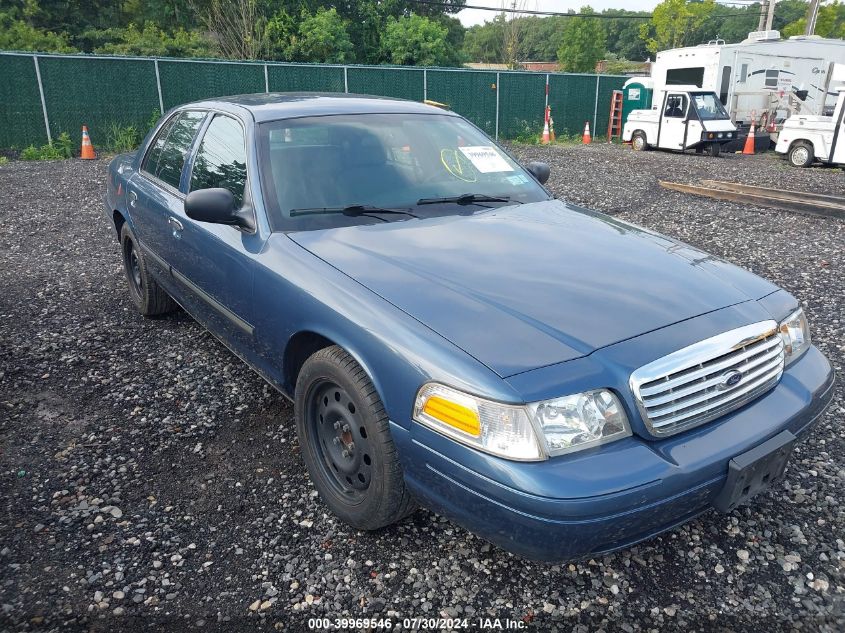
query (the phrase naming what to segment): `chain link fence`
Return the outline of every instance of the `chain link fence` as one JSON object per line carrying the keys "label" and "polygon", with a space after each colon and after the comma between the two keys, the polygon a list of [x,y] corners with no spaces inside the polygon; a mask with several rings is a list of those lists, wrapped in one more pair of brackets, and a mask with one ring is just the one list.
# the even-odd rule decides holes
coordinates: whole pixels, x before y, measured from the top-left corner
{"label": "chain link fence", "polygon": [[557,134],[580,135],[587,121],[595,137],[606,134],[612,90],[623,88],[624,76],[408,67],[301,64],[158,58],[39,54],[0,52],[0,148],[20,148],[47,143],[65,131],[75,138],[84,123],[88,126],[95,144],[103,141],[110,126],[131,126],[145,131],[153,114],[190,101],[223,95],[283,91],[323,91],[371,94],[419,101],[428,99],[443,103],[497,138],[525,138],[541,135],[545,105],[551,105]]}

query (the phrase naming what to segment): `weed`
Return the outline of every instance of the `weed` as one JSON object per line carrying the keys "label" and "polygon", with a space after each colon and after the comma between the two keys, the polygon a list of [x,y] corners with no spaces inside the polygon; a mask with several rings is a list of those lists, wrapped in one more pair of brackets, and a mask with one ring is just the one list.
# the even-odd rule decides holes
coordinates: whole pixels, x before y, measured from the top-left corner
{"label": "weed", "polygon": [[146,126],[146,131],[152,130],[157,124],[162,115],[156,107],[152,112]]}
{"label": "weed", "polygon": [[9,163],[9,159],[5,156],[0,156],[0,167]]}
{"label": "weed", "polygon": [[140,143],[139,133],[136,127],[132,125],[123,126],[113,121],[109,126],[106,133],[106,149],[119,153],[133,151]]}
{"label": "weed", "polygon": [[20,160],[55,160],[71,158],[73,155],[73,144],[71,139],[67,133],[63,131],[55,141],[38,147],[31,145],[20,152]]}

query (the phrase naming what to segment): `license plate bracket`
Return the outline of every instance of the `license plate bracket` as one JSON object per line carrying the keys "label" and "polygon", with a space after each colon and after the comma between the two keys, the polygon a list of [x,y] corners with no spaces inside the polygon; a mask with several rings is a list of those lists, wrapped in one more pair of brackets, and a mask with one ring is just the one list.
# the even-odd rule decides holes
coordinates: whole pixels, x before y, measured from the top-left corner
{"label": "license plate bracket", "polygon": [[731,459],[728,465],[728,475],[726,483],[713,502],[714,506],[722,512],[729,512],[738,506],[748,501],[759,492],[769,487],[783,477],[796,440],[795,436],[788,431],[783,431],[756,447]]}

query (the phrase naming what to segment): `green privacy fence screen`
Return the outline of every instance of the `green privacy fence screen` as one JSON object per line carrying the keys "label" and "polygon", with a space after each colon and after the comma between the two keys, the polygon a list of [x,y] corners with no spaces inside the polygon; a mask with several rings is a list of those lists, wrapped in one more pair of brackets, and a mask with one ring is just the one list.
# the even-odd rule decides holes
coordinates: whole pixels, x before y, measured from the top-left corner
{"label": "green privacy fence screen", "polygon": [[111,125],[146,127],[154,113],[190,101],[224,95],[278,91],[321,91],[372,94],[420,101],[426,99],[443,103],[497,138],[540,136],[545,106],[551,105],[557,133],[580,134],[588,121],[595,136],[606,134],[611,91],[621,89],[626,77],[619,76],[407,67],[299,64],[185,59],[41,54],[0,52],[0,148],[22,148],[32,144],[43,144],[65,132],[76,138],[83,124],[88,126],[95,144],[104,140]]}

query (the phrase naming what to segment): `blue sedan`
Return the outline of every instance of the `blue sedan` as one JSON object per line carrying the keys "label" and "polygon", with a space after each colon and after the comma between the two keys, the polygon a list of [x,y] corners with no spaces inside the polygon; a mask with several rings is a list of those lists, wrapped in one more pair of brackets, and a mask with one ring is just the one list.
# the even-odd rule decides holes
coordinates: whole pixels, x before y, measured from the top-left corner
{"label": "blue sedan", "polygon": [[179,106],[164,117],[136,153],[116,157],[110,165],[105,210],[119,240],[132,300],[143,315],[153,317],[182,307],[267,381],[293,400],[302,457],[322,500],[343,522],[371,531],[401,520],[420,502],[507,550],[533,559],[564,560],[605,552],[641,541],[714,507],[728,512],[783,476],[794,446],[811,428],[832,396],[833,369],[811,341],[806,316],[793,296],[764,279],[667,237],[555,199],[543,186],[550,169],[543,163],[520,164],[470,122],[453,113],[415,102],[333,94],[269,94],[216,99]]}

